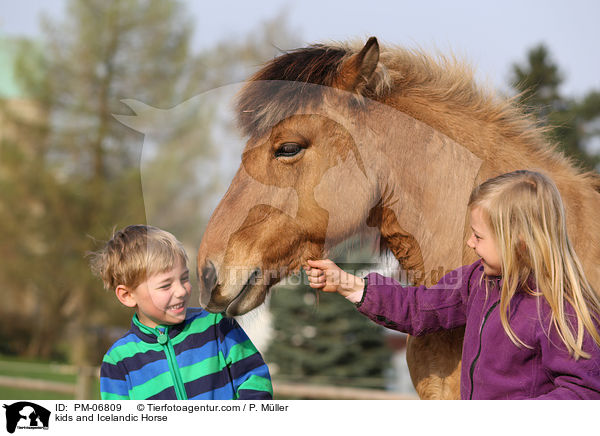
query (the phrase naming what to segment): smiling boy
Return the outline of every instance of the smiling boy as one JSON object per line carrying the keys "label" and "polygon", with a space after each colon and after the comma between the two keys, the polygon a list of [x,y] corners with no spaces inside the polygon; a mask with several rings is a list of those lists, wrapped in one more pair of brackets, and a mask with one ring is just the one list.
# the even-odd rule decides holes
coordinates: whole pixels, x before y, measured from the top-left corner
{"label": "smiling boy", "polygon": [[188,308],[191,289],[186,253],[182,245],[172,234],[152,226],[133,225],[115,233],[105,247],[93,254],[91,265],[94,272],[103,279],[105,288],[113,290],[122,304],[135,310],[130,330],[109,349],[102,362],[100,386],[102,399],[219,399],[272,399],[272,388],[268,369],[261,356],[245,333],[234,319],[207,312],[200,308]]}

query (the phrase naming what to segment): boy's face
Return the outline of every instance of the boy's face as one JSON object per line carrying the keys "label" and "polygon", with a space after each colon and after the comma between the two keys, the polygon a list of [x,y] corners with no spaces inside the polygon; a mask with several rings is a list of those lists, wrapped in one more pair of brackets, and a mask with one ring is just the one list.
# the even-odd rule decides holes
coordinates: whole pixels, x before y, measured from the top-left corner
{"label": "boy's face", "polygon": [[147,280],[134,289],[131,294],[136,303],[138,318],[146,326],[153,328],[159,325],[174,325],[185,321],[187,306],[191,292],[191,284],[189,280],[189,272],[186,266],[180,262],[175,268],[166,272],[156,274],[149,276]]}
{"label": "boy's face", "polygon": [[472,233],[466,244],[471,248],[474,249],[477,255],[482,259],[482,263],[484,267],[484,273],[489,276],[497,276],[501,275],[501,258],[495,236],[492,230],[485,219],[484,213],[482,209],[478,207],[471,208],[471,227]]}

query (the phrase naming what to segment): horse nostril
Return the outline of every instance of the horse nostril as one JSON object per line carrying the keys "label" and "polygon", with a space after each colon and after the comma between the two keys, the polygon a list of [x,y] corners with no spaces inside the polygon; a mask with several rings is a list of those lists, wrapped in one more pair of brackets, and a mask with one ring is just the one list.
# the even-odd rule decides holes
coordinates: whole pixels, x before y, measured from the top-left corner
{"label": "horse nostril", "polygon": [[216,269],[213,263],[209,260],[207,260],[201,270],[201,276],[200,278],[205,290],[212,291],[217,284],[217,274]]}

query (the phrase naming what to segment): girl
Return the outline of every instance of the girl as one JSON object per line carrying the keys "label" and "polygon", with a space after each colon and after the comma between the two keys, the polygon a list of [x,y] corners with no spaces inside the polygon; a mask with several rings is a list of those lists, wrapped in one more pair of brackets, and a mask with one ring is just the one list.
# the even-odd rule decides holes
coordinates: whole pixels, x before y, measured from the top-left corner
{"label": "girl", "polygon": [[529,171],[515,171],[489,180],[473,190],[469,203],[472,233],[466,244],[481,258],[476,263],[462,267],[446,275],[433,287],[404,287],[391,279],[372,273],[361,279],[343,271],[330,260],[308,261],[307,273],[311,287],[328,292],[338,292],[357,305],[359,311],[379,324],[417,336],[439,330],[465,326],[461,374],[461,398],[466,399],[600,399],[600,301],[587,280],[567,235],[564,208],[558,190],[552,181],[544,175]]}

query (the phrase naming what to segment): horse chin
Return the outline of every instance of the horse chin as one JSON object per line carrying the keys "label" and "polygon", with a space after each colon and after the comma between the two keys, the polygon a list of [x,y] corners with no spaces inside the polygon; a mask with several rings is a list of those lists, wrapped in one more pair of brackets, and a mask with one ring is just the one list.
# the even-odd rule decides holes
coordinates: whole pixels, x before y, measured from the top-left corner
{"label": "horse chin", "polygon": [[261,284],[256,283],[256,278],[260,273],[260,268],[256,268],[250,275],[248,279],[239,292],[228,304],[224,312],[227,317],[242,315],[252,310],[262,304],[264,301],[268,290],[266,286]]}
{"label": "horse chin", "polygon": [[266,297],[267,291],[266,287],[261,285],[254,285],[243,294],[235,298],[227,307],[224,313],[226,316],[230,317],[243,315],[263,304]]}

